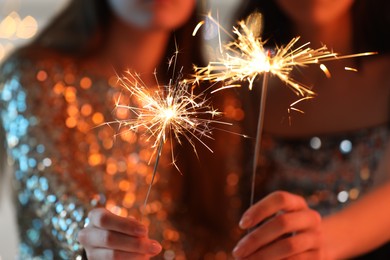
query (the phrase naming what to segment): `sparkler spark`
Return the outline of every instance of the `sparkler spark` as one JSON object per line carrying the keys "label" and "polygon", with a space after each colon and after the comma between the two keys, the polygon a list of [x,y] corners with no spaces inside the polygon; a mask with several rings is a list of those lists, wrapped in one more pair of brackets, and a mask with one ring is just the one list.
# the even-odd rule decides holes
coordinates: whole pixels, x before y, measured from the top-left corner
{"label": "sparkler spark", "polygon": [[[294,67],[304,67],[310,64],[318,64],[322,61],[326,61],[347,58],[370,55],[375,54],[371,52],[342,56],[332,52],[325,46],[315,49],[309,47],[309,42],[294,48],[300,37],[293,38],[287,45],[275,48],[275,50],[270,50],[265,48],[265,43],[260,36],[262,22],[260,13],[255,12],[245,20],[238,22],[238,27],[233,27],[233,31],[237,39],[227,43],[222,46],[222,56],[216,61],[211,61],[207,67],[195,67],[194,82],[206,80],[217,82],[224,81],[227,85],[220,89],[240,86],[236,84],[229,85],[234,82],[245,81],[249,81],[249,89],[252,89],[254,80],[260,75],[267,73],[276,76],[294,91],[298,96],[310,96],[315,94],[310,88],[290,77],[290,74]],[[211,15],[207,15],[209,20],[217,24],[218,27],[228,34]],[[325,65],[321,64],[321,69],[329,76]],[[235,38],[231,35],[232,39]]]}
{"label": "sparkler spark", "polygon": [[[301,110],[294,108],[295,104],[304,100],[314,97],[315,93],[307,86],[299,82],[290,76],[292,70],[296,67],[305,67],[311,64],[320,64],[320,68],[328,78],[331,75],[326,66],[319,62],[376,54],[371,52],[341,56],[328,50],[325,45],[317,49],[313,49],[306,43],[295,48],[296,43],[299,41],[300,37],[295,37],[285,46],[277,47],[273,50],[264,48],[265,43],[260,36],[262,29],[262,17],[259,12],[255,12],[248,17],[245,21],[238,22],[238,27],[233,27],[233,32],[236,36],[236,39],[231,35],[210,15],[208,16],[209,20],[215,23],[218,27],[231,36],[233,40],[223,45],[220,42],[221,56],[217,61],[209,62],[208,67],[195,67],[194,83],[205,80],[213,82],[225,82],[225,85],[213,91],[219,91],[227,88],[240,87],[240,84],[235,84],[235,82],[248,81],[250,91],[253,87],[254,81],[259,75],[263,75],[263,79],[258,122],[255,143],[252,173],[250,205],[254,204],[255,179],[264,123],[264,115],[267,92],[268,80],[270,75],[278,77],[281,81],[286,83],[296,95],[303,97],[290,105],[288,112],[295,111],[303,113]],[[196,31],[199,30],[200,25],[196,27]]]}
{"label": "sparkler spark", "polygon": [[[197,140],[212,152],[212,150],[200,139],[203,137],[212,138],[212,129],[210,123],[229,124],[213,118],[222,114],[211,107],[209,99],[205,97],[205,91],[199,94],[194,94],[190,86],[184,81],[180,81],[178,77],[175,82],[171,79],[167,86],[159,86],[154,90],[146,86],[137,74],[127,71],[127,76],[119,78],[122,87],[129,92],[130,96],[138,102],[138,106],[130,104],[122,104],[120,97],[116,103],[116,109],[128,109],[135,117],[123,120],[114,121],[122,127],[126,127],[130,131],[136,131],[143,129],[149,140],[154,139],[153,148],[157,148],[161,140],[164,144],[169,136],[174,136],[177,141],[181,144],[182,136],[191,144],[196,154],[196,149],[194,140]],[[206,114],[210,119],[203,118]]]}
{"label": "sparkler spark", "polygon": [[232,124],[215,119],[222,114],[211,107],[210,101],[205,94],[205,90],[199,94],[195,94],[192,87],[184,81],[180,80],[181,76],[170,80],[168,85],[164,86],[159,86],[156,74],[155,75],[157,88],[147,87],[143,82],[138,74],[127,71],[126,76],[117,78],[121,85],[128,94],[131,101],[126,103],[124,102],[123,93],[118,98],[115,105],[116,109],[123,109],[130,112],[131,118],[109,122],[105,124],[118,124],[120,128],[125,128],[124,132],[131,131],[135,132],[140,131],[147,136],[147,141],[152,141],[153,152],[149,162],[155,157],[156,159],[152,179],[144,204],[145,208],[156,172],[162,149],[167,140],[170,140],[172,161],[175,167],[180,171],[175,162],[172,139],[176,139],[180,145],[183,138],[190,143],[195,153],[197,154],[195,143],[197,141],[213,152],[201,138],[205,137],[212,140],[212,131],[216,128],[209,126],[213,123],[228,125]]}

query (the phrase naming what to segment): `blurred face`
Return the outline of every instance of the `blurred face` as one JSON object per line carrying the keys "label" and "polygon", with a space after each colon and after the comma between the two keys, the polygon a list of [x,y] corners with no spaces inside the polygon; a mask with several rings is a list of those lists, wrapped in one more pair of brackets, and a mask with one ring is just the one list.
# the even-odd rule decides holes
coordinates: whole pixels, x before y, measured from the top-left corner
{"label": "blurred face", "polygon": [[325,25],[337,21],[337,19],[349,12],[354,0],[276,0],[277,3],[284,12],[295,22],[300,24]]}
{"label": "blurred face", "polygon": [[171,30],[181,26],[188,20],[195,6],[195,0],[107,0],[114,13],[122,20],[130,25],[148,29],[164,29]]}

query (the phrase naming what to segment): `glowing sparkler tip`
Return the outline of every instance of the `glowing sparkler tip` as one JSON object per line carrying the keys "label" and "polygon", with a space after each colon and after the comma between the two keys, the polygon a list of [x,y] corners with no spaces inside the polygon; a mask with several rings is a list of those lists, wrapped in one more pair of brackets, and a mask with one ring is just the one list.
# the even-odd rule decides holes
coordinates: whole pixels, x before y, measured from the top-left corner
{"label": "glowing sparkler tip", "polygon": [[166,121],[168,121],[175,118],[177,116],[176,113],[175,109],[171,107],[169,107],[165,109],[162,111],[163,119],[164,117]]}
{"label": "glowing sparkler tip", "polygon": [[[245,21],[239,21],[237,26],[233,27],[233,32],[236,36],[236,39],[223,45],[221,49],[221,57],[216,61],[212,61],[205,67],[194,67],[195,71],[193,82],[208,80],[214,82],[223,82],[229,86],[234,82],[248,81],[249,89],[252,89],[255,79],[262,74],[269,73],[277,77],[289,86],[293,92],[300,96],[312,96],[316,94],[308,87],[292,78],[290,74],[295,67],[303,67],[312,64],[316,64],[325,61],[371,55],[376,54],[373,52],[368,52],[364,53],[340,56],[330,50],[324,45],[316,50],[309,47],[310,43],[305,43],[297,47],[295,47],[300,37],[296,37],[284,46],[277,47],[272,50],[265,48],[265,43],[260,36],[262,28],[261,17],[261,13],[255,12],[248,17]],[[327,77],[331,76],[329,70],[321,63],[320,67],[324,72]],[[221,29],[225,31],[216,20],[211,17],[208,19],[214,23]],[[228,87],[224,86],[219,89],[225,89]]]}
{"label": "glowing sparkler tip", "polygon": [[[201,138],[212,138],[212,131],[216,128],[209,126],[212,124],[222,124],[227,125],[227,123],[214,119],[222,114],[211,107],[210,100],[205,97],[205,93],[195,94],[192,86],[185,81],[178,78],[170,80],[168,86],[159,86],[156,75],[157,89],[146,86],[141,79],[139,74],[134,73],[127,71],[125,76],[117,78],[123,87],[123,89],[130,94],[126,96],[124,92],[119,94],[115,102],[116,111],[122,111],[118,114],[123,114],[123,111],[127,111],[128,118],[119,117],[116,121],[104,123],[107,124],[118,124],[119,129],[125,128],[124,132],[132,131],[137,132],[142,131],[143,134],[147,136],[147,141],[153,140],[151,147],[154,149],[151,158],[158,155],[161,143],[165,143],[169,138],[172,143],[173,139],[181,143],[181,139],[187,140],[193,148],[196,154],[195,142],[198,142],[209,150],[212,151]],[[172,150],[172,163],[177,167],[175,163],[175,159]]]}

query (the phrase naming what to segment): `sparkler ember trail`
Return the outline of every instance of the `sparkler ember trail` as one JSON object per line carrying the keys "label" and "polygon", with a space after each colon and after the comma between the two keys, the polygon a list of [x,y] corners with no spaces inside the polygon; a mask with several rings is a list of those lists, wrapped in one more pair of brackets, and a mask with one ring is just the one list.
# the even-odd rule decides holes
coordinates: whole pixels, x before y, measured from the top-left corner
{"label": "sparkler ember trail", "polygon": [[[211,61],[207,67],[195,67],[195,73],[193,81],[200,81],[207,80],[215,82],[224,81],[227,85],[216,90],[214,92],[225,88],[241,86],[236,84],[230,85],[235,82],[245,81],[249,81],[249,89],[252,89],[254,80],[260,75],[267,73],[276,76],[282,81],[286,83],[297,95],[304,96],[312,96],[316,94],[308,87],[290,77],[290,74],[294,67],[304,67],[310,64],[318,64],[322,61],[334,60],[375,54],[373,52],[341,56],[328,50],[326,46],[316,49],[309,48],[310,43],[306,43],[296,48],[294,48],[300,37],[293,38],[287,45],[275,48],[275,50],[267,50],[264,46],[265,43],[260,36],[262,23],[262,18],[260,13],[256,12],[249,16],[246,20],[238,22],[238,27],[233,27],[233,31],[237,39],[227,43],[221,47],[221,57],[216,61]],[[234,37],[221,27],[217,21],[209,15],[207,18],[234,39]],[[322,63],[321,69],[326,69]]]}
{"label": "sparkler ember trail", "polygon": [[[230,36],[233,40],[224,45],[220,44],[221,57],[216,61],[211,61],[207,67],[195,67],[195,74],[192,81],[197,82],[207,80],[213,82],[223,81],[226,85],[214,90],[213,92],[219,91],[227,88],[240,87],[241,85],[234,82],[248,81],[250,91],[253,87],[254,80],[260,75],[263,75],[263,80],[258,122],[255,143],[252,173],[250,205],[251,207],[254,203],[255,181],[258,157],[259,157],[263,128],[264,128],[264,115],[268,83],[268,79],[270,75],[278,77],[281,81],[286,83],[296,95],[301,96],[299,100],[290,105],[287,111],[294,110],[302,113],[302,111],[293,107],[297,103],[303,100],[312,98],[316,95],[310,88],[290,77],[290,74],[295,67],[303,67],[313,64],[320,64],[320,68],[323,70],[327,77],[331,76],[325,65],[319,62],[376,54],[371,52],[341,56],[328,50],[326,46],[315,49],[309,48],[309,42],[294,48],[300,37],[293,38],[286,46],[277,47],[273,50],[269,50],[264,47],[265,41],[260,37],[262,26],[262,15],[258,12],[254,12],[244,21],[238,22],[238,27],[233,27],[233,32],[236,36],[236,39],[225,30],[215,19],[208,15],[209,20],[217,25],[219,29],[218,32],[222,30]],[[194,33],[200,29],[201,23],[195,28]]]}
{"label": "sparkler ember trail", "polygon": [[170,139],[172,162],[180,172],[175,162],[172,140],[176,139],[180,145],[183,138],[189,142],[193,148],[194,152],[197,153],[195,143],[197,140],[212,152],[212,150],[200,139],[204,137],[212,139],[212,132],[215,128],[209,125],[213,123],[228,125],[232,124],[214,119],[222,114],[211,107],[210,101],[205,95],[205,90],[199,94],[194,94],[192,86],[181,80],[180,74],[175,80],[171,79],[168,85],[160,87],[155,73],[157,88],[147,87],[137,74],[127,71],[125,77],[118,77],[119,82],[127,94],[126,97],[130,97],[130,102],[124,104],[123,91],[116,102],[116,109],[124,109],[130,112],[131,117],[127,119],[108,122],[107,125],[118,124],[120,129],[125,128],[124,132],[131,131],[137,132],[140,131],[147,136],[147,140],[152,142],[151,146],[154,150],[150,160],[155,156],[155,164],[152,178],[144,204],[145,208],[156,173],[158,164],[161,154],[162,148],[166,141]]}

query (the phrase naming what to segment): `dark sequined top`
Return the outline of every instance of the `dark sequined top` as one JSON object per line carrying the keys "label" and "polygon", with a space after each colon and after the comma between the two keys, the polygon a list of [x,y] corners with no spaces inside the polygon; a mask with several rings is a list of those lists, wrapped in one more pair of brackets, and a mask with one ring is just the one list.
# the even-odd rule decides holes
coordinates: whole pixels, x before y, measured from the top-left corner
{"label": "dark sequined top", "polygon": [[[259,192],[264,195],[275,190],[285,190],[303,196],[311,207],[324,216],[337,212],[358,199],[374,187],[389,179],[389,173],[381,171],[380,164],[386,151],[390,135],[390,129],[388,123],[378,126],[337,134],[294,139],[265,136],[263,144],[263,156],[260,161],[260,172],[257,178],[262,180],[259,189],[264,188]],[[368,259],[390,259],[390,242],[372,251],[355,259],[363,260]],[[381,198],[389,201],[390,198]]]}
{"label": "dark sequined top", "polygon": [[274,190],[286,190],[305,197],[310,207],[315,209],[325,216],[335,212],[341,209],[350,202],[356,200],[370,189],[379,178],[383,178],[385,173],[378,173],[377,169],[389,140],[389,125],[384,125],[378,126],[346,133],[297,139],[275,138],[266,137],[264,143],[264,153],[267,158],[267,168],[271,169],[272,174],[267,181],[267,192]]}

